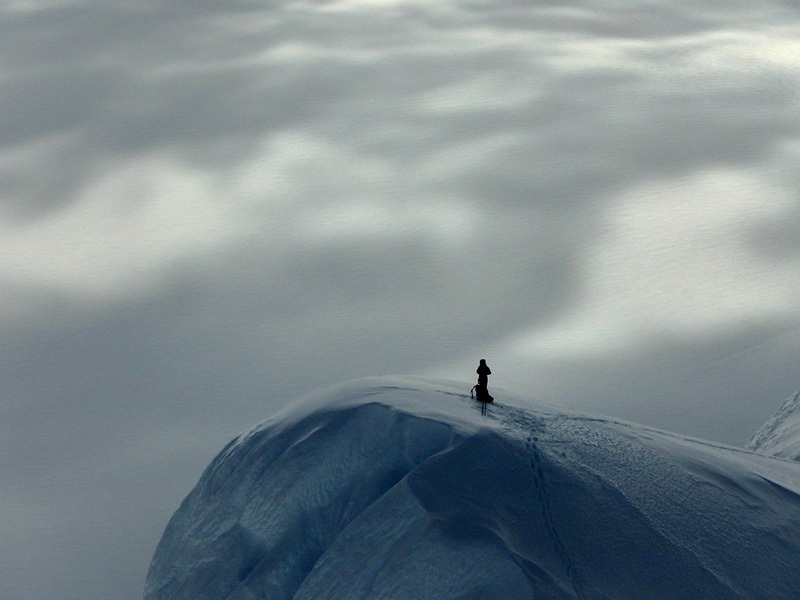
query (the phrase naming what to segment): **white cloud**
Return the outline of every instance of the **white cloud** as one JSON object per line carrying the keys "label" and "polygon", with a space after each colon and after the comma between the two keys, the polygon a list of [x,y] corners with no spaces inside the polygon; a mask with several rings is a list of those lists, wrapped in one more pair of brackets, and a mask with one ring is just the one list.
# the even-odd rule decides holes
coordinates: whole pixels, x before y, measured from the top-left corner
{"label": "white cloud", "polygon": [[462,246],[469,242],[469,236],[477,231],[477,215],[456,201],[445,201],[429,198],[422,200],[411,198],[398,204],[376,201],[363,201],[343,202],[317,211],[301,224],[301,232],[310,244],[325,244],[339,241],[369,243],[383,243],[389,239],[401,238],[410,239],[422,238],[444,246]]}
{"label": "white cloud", "polygon": [[[463,244],[474,231],[478,215],[457,198],[426,194],[406,169],[387,160],[338,146],[321,137],[299,132],[289,132],[269,138],[242,164],[222,172],[212,169],[205,171],[175,158],[171,152],[158,152],[128,160],[109,160],[94,180],[87,182],[76,199],[33,219],[20,220],[8,212],[0,221],[0,279],[23,289],[53,289],[81,301],[106,301],[148,294],[170,276],[173,266],[199,260],[234,244],[256,243],[268,250],[261,258],[275,263],[292,250],[340,243],[383,243],[392,238],[421,239],[448,250]],[[22,162],[32,151],[42,155],[39,146],[11,157]]]}
{"label": "white cloud", "polygon": [[568,308],[561,318],[520,336],[515,344],[521,353],[543,358],[634,350],[654,337],[698,338],[750,322],[797,316],[800,291],[800,260],[777,264],[754,250],[747,235],[754,226],[780,221],[798,207],[794,196],[758,171],[710,169],[675,180],[650,182],[630,189],[609,206],[604,217],[603,234],[587,254],[583,265],[580,297],[576,304]]}
{"label": "white cloud", "polygon": [[66,204],[38,219],[22,221],[10,218],[0,221],[0,275],[5,280],[29,287],[55,288],[87,299],[139,295],[160,282],[159,274],[175,262],[209,250],[242,230],[242,223],[221,199],[226,193],[212,176],[162,155],[154,155],[108,165],[104,173],[85,187],[75,202]]}

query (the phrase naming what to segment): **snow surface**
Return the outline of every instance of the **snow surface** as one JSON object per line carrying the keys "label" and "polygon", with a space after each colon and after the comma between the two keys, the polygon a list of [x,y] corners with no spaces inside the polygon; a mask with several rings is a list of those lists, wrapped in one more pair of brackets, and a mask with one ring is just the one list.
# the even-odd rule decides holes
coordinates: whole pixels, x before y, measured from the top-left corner
{"label": "snow surface", "polygon": [[400,600],[633,599],[638,600],[797,599],[800,593],[800,464],[521,399],[493,388],[496,402],[482,418],[466,384],[404,378],[376,378],[352,382],[302,398],[268,421],[229,443],[209,466],[168,525],[152,561],[145,592],[145,600],[289,600]]}
{"label": "snow surface", "polygon": [[747,447],[754,451],[791,460],[800,460],[800,390],[795,395],[787,399],[772,418],[763,425],[750,441]]}

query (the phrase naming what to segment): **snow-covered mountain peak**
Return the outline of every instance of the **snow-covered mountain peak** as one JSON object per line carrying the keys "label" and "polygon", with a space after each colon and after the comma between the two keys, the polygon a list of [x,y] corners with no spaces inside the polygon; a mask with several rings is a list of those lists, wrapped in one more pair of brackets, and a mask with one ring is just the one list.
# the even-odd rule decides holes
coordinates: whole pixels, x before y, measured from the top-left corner
{"label": "snow-covered mountain peak", "polygon": [[231,443],[214,460],[169,523],[153,559],[145,592],[146,600],[293,600],[580,599],[795,599],[800,583],[800,470],[792,463],[634,425],[567,411],[493,390],[497,402],[484,418],[468,393],[470,385],[399,378],[360,380],[309,395]]}
{"label": "snow-covered mountain peak", "polygon": [[283,431],[305,420],[373,405],[383,407],[399,414],[438,422],[446,425],[454,431],[464,435],[473,434],[481,429],[508,430],[515,422],[508,418],[508,411],[524,410],[545,417],[565,417],[572,414],[560,406],[540,401],[534,401],[501,390],[503,408],[490,409],[485,417],[475,408],[479,406],[471,397],[469,384],[441,379],[401,376],[380,376],[352,380],[318,390],[296,399],[273,416],[231,442],[230,447],[244,443],[251,437],[266,429]]}
{"label": "snow-covered mountain peak", "polygon": [[750,450],[792,460],[800,460],[800,390],[786,400],[771,419],[762,426],[751,439],[747,446]]}

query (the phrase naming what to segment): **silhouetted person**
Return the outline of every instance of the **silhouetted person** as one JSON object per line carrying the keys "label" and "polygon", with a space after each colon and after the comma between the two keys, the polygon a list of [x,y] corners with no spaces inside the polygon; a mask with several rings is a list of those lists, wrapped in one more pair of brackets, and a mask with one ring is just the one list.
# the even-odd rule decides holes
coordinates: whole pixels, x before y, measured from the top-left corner
{"label": "silhouetted person", "polygon": [[478,375],[478,384],[472,388],[471,395],[474,391],[476,399],[481,403],[481,414],[485,416],[488,403],[493,402],[493,397],[488,392],[488,376],[492,372],[486,363],[485,359],[480,359],[480,363],[476,371]]}
{"label": "silhouetted person", "polygon": [[488,391],[488,377],[491,373],[490,369],[486,363],[485,359],[480,359],[480,363],[476,371],[478,375],[478,386],[483,388]]}

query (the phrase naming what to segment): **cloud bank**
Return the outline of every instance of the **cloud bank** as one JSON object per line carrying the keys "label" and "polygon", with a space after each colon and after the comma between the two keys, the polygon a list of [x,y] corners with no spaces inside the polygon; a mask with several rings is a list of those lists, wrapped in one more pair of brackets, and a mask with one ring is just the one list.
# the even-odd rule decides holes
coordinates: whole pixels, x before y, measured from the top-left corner
{"label": "cloud bank", "polygon": [[2,339],[2,466],[4,543],[0,557],[12,575],[0,582],[0,593],[12,599],[139,598],[148,559],[167,519],[215,451],[231,436],[296,395],[319,385],[363,375],[410,371],[470,380],[479,356],[489,358],[496,386],[729,443],[741,443],[799,383],[795,357],[800,346],[799,155],[800,19],[792,2],[494,2],[339,1],[335,2],[135,2],[14,0],[0,2],[0,327]]}

